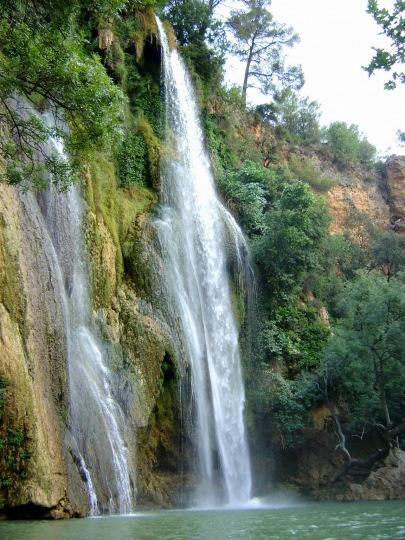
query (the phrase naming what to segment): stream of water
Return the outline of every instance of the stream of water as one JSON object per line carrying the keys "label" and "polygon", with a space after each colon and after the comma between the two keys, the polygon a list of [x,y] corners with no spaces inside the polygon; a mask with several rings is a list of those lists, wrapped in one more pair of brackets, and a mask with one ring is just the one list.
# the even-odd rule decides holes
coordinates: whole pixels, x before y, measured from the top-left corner
{"label": "stream of water", "polygon": [[231,231],[239,243],[242,235],[237,225],[223,207],[218,198],[200,124],[198,108],[189,75],[177,51],[170,48],[161,20],[157,20],[162,50],[167,127],[167,144],[171,150],[170,158],[166,159],[161,176],[162,208],[157,224],[160,241],[165,259],[166,278],[181,324],[191,372],[191,381],[196,413],[195,446],[198,450],[198,461],[201,480],[197,503],[203,506],[214,506],[221,501],[217,492],[218,480],[222,480],[223,502],[235,505],[248,503],[251,493],[251,478],[249,456],[246,440],[243,414],[245,401],[236,323],[234,318],[229,279],[226,264],[225,233]]}
{"label": "stream of water", "polygon": [[[89,288],[89,272],[83,244],[83,203],[77,186],[70,186],[66,193],[62,193],[52,184],[49,189],[39,194],[39,202],[44,222],[43,235],[49,237],[52,252],[50,270],[60,283],[60,301],[63,307],[67,355],[69,399],[69,436],[68,447],[74,458],[87,489],[91,511],[94,516],[100,512],[125,513],[132,511],[134,481],[130,476],[128,449],[124,439],[125,423],[122,411],[114,396],[112,375],[104,357],[102,344],[98,340],[92,318]],[[64,149],[60,140],[51,139],[48,144],[47,153],[57,152],[64,158]],[[31,194],[21,196],[30,198],[31,213],[36,211],[36,204]],[[45,121],[51,121],[45,115]]]}

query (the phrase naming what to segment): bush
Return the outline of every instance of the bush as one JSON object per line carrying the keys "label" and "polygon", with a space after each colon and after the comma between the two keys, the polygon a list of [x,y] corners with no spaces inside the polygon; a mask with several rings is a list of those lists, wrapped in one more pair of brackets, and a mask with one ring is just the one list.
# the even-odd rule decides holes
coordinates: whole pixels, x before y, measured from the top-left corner
{"label": "bush", "polygon": [[328,145],[328,149],[334,160],[339,164],[343,166],[349,163],[360,163],[369,166],[373,163],[376,153],[376,148],[369,143],[365,137],[360,134],[358,126],[353,124],[349,126],[343,122],[334,122],[325,130],[325,138]]}
{"label": "bush", "polygon": [[285,138],[290,142],[295,144],[312,145],[320,143],[320,132],[319,121],[320,115],[318,103],[307,98],[302,98],[295,92],[290,89],[288,89],[274,96],[274,102],[270,104],[260,105],[256,108],[256,112],[263,118],[275,127],[280,138]]}
{"label": "bush", "polygon": [[298,287],[302,286],[302,279],[306,272],[314,270],[318,264],[321,243],[327,232],[329,217],[325,203],[311,192],[308,186],[300,182],[298,182],[285,188],[280,198],[271,210],[266,213],[266,228],[264,233],[257,241],[255,247],[255,255],[257,263],[265,280],[268,300],[272,303],[278,303],[284,298],[289,301],[291,292]]}
{"label": "bush", "polygon": [[291,156],[289,163],[289,167],[296,179],[306,182],[317,191],[325,192],[335,185],[336,181],[331,177],[323,175],[311,159],[303,157]]}
{"label": "bush", "polygon": [[264,227],[264,211],[266,203],[266,186],[268,182],[269,175],[267,169],[253,162],[247,162],[242,170],[227,173],[219,178],[218,186],[227,201],[228,205],[236,216],[244,229],[249,235],[261,233]]}
{"label": "bush", "polygon": [[138,121],[135,128],[128,130],[119,151],[117,157],[120,186],[127,186],[133,184],[146,187],[150,187],[155,183],[156,185],[159,172],[159,163],[160,155],[159,142],[154,133],[152,128],[147,120],[141,117]]}
{"label": "bush", "polygon": [[147,157],[147,146],[144,138],[142,134],[138,133],[129,132],[125,137],[118,153],[118,168],[119,182],[121,186],[128,186],[134,184],[142,186],[146,186],[149,169],[149,165]]}

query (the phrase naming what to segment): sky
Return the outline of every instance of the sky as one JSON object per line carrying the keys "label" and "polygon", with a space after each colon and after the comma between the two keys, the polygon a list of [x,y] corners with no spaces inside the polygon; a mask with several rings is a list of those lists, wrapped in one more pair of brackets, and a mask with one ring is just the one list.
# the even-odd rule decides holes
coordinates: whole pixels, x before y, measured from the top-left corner
{"label": "sky", "polygon": [[[272,0],[271,10],[276,20],[291,25],[300,36],[300,42],[287,52],[288,63],[302,65],[306,82],[302,90],[301,94],[319,102],[322,111],[321,124],[326,125],[334,121],[344,121],[350,124],[357,124],[371,143],[375,145],[382,156],[394,153],[405,154],[405,148],[399,146],[396,136],[397,129],[405,130],[405,85],[392,91],[384,90],[384,83],[388,78],[386,73],[379,73],[370,77],[361,67],[368,64],[373,54],[372,47],[387,45],[386,37],[379,35],[380,29],[371,16],[366,13],[367,0]],[[226,67],[226,78],[228,82],[241,85],[243,78],[243,66],[236,60],[230,60]],[[251,104],[268,101],[261,93],[251,89],[248,94],[248,100]],[[381,0],[380,4],[388,7],[393,3],[389,0]]]}

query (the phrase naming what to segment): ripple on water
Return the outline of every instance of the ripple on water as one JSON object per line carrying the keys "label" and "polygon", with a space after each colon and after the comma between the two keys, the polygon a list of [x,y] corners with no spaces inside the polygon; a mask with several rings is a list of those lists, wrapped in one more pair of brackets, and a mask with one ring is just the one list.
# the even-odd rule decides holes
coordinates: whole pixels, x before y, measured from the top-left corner
{"label": "ripple on water", "polygon": [[[310,503],[292,508],[270,509],[223,510],[201,512],[180,510],[166,511],[142,512],[128,515],[59,522],[22,521],[18,522],[0,522],[0,540],[181,540],[341,540],[405,540],[405,520],[404,503],[394,502],[346,503]],[[340,523],[334,519],[339,515]]]}

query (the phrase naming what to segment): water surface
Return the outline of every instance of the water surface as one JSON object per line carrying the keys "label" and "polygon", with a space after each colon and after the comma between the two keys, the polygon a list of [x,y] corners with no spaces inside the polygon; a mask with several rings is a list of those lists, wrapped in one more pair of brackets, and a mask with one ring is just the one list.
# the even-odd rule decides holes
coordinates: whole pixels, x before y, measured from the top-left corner
{"label": "water surface", "polygon": [[141,513],[128,516],[83,519],[57,522],[47,521],[14,521],[0,523],[0,536],[1,540],[153,540],[219,540],[234,539],[265,540],[349,540],[353,539],[370,540],[386,539],[388,540],[405,539],[405,501],[382,502],[298,504],[292,507],[243,510],[215,511],[165,511]]}

